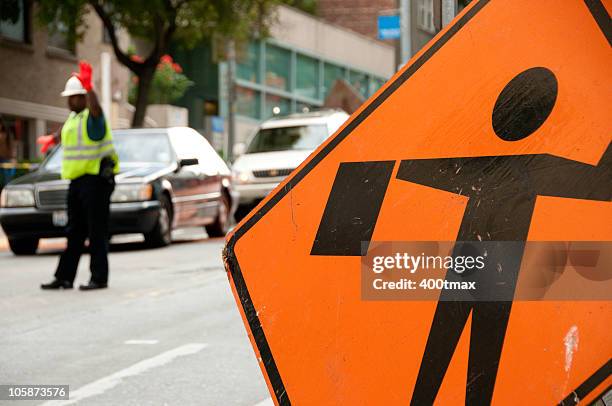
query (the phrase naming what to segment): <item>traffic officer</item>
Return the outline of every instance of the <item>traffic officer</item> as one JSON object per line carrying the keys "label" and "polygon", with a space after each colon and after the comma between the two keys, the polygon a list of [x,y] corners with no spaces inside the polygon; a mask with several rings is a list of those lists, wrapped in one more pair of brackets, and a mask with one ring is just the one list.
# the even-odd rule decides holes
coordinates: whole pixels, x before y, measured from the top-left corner
{"label": "traffic officer", "polygon": [[119,170],[119,161],[113,145],[111,130],[104,116],[96,95],[92,88],[92,67],[86,62],[80,62],[80,73],[69,78],[61,95],[68,98],[68,105],[71,111],[61,130],[61,143],[63,147],[63,157],[61,171],[61,178],[70,180],[67,204],[68,208],[67,247],[61,256],[55,275],[55,279],[50,283],[41,285],[41,289],[72,289],[86,237],[89,241],[91,279],[88,284],[80,286],[80,290],[90,290],[106,288],[108,283],[108,228],[110,204],[110,197],[114,188],[114,176]]}

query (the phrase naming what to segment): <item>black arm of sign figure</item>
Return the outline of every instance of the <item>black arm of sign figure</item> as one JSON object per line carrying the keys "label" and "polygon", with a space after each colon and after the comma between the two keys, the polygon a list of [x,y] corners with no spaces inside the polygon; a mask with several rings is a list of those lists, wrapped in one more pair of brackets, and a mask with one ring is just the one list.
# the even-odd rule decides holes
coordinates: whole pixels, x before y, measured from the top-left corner
{"label": "black arm of sign figure", "polygon": [[[340,164],[311,251],[311,255],[361,256],[371,239],[395,163],[394,161],[380,161],[378,162],[356,162]],[[483,158],[451,158],[402,161],[398,173],[399,178],[459,194],[463,185],[471,184],[481,168],[485,170],[496,165],[496,157],[485,157]],[[476,168],[470,167],[462,171],[464,163],[477,160]]]}
{"label": "black arm of sign figure", "polygon": [[596,166],[551,155],[534,155],[532,160],[527,162],[527,166],[533,174],[532,178],[537,182],[535,186],[538,195],[602,201],[612,201],[612,143],[609,143],[601,159]]}
{"label": "black arm of sign figure", "polygon": [[370,162],[359,162],[341,163],[335,178],[311,251],[311,255],[354,256],[362,256],[362,243],[370,241],[394,167],[395,161],[374,161]]}
{"label": "black arm of sign figure", "polygon": [[472,157],[424,159],[406,160],[401,162],[397,174],[397,179],[407,181],[418,184],[453,193],[466,195],[469,194],[469,189],[478,178],[491,178],[485,174],[494,171],[499,171],[503,165],[502,161],[504,157],[488,156],[490,157]]}

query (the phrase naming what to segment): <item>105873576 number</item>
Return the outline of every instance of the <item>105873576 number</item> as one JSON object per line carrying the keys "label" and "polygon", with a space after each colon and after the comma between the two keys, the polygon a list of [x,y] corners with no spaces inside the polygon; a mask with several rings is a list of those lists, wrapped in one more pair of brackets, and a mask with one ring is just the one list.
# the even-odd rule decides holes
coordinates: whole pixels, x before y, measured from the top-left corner
{"label": "105873576 number", "polygon": [[52,400],[69,399],[69,385],[0,385],[0,400]]}

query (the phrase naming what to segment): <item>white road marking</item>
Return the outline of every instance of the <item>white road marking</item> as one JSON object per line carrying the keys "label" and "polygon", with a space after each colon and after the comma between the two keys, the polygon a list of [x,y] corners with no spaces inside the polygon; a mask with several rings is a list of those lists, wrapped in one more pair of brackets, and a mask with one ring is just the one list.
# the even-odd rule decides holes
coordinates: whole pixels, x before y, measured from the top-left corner
{"label": "white road marking", "polygon": [[256,404],[255,406],[274,406],[274,402],[273,402],[272,398],[268,398]]}
{"label": "white road marking", "polygon": [[130,345],[151,345],[156,344],[160,341],[152,339],[154,340],[127,340],[123,343],[125,344]]}
{"label": "white road marking", "polygon": [[40,406],[49,406],[70,405],[91,397],[102,394],[116,386],[125,378],[139,375],[147,371],[167,364],[177,358],[198,353],[208,345],[204,343],[190,343],[165,352],[153,357],[139,362],[131,366],[107,376],[83,386],[76,390],[69,393],[70,399],[66,400],[57,400],[45,402]]}

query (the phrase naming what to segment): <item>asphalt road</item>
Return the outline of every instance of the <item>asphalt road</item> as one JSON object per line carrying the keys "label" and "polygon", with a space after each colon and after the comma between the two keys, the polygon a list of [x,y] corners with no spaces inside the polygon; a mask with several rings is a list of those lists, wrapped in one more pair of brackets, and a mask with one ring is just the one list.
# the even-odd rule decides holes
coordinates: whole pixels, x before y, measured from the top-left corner
{"label": "asphalt road", "polygon": [[[168,248],[147,249],[129,237],[112,241],[110,289],[84,293],[76,289],[65,291],[41,291],[38,284],[51,280],[64,240],[47,240],[37,256],[15,257],[0,243],[0,313],[0,384],[69,384],[71,400],[48,404],[112,405],[245,405],[271,404],[268,392],[233,298],[221,260],[222,239],[207,239],[199,230],[176,233],[178,241]],[[86,283],[89,277],[89,258],[86,254],[81,261],[76,283]],[[0,404],[43,404],[39,401],[6,402]]]}

